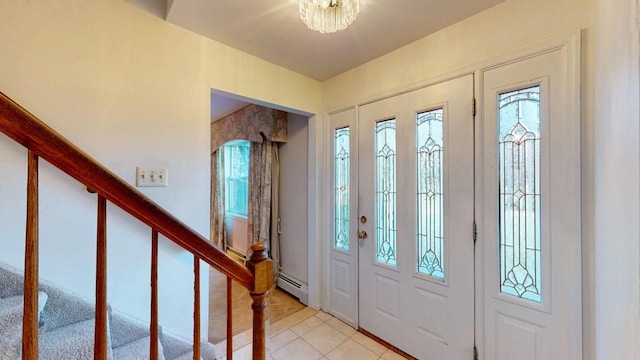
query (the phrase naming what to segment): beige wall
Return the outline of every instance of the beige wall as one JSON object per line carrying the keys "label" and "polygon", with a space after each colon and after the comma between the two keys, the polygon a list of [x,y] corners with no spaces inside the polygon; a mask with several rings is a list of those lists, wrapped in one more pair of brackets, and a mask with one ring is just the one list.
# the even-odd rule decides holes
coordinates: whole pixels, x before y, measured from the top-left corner
{"label": "beige wall", "polygon": [[[169,187],[141,190],[196,230],[208,237],[209,229],[209,100],[211,88],[313,114],[320,108],[321,84],[305,77],[169,24],[125,1],[55,1],[0,1],[0,90],[21,104],[127,181],[133,183],[136,166],[163,166],[169,169]],[[93,274],[95,251],[95,197],[45,164],[43,168],[41,202],[41,276],[87,298],[93,298]],[[109,300],[115,309],[142,319],[148,318],[149,229],[136,223],[116,210],[109,209]],[[22,268],[24,219],[24,204],[25,152],[0,135],[0,262]],[[190,255],[164,242],[160,250],[160,320],[165,330],[187,336],[191,335],[192,293],[192,261]],[[208,287],[205,277],[202,290],[205,300]],[[207,318],[207,302],[203,301],[203,319]]]}

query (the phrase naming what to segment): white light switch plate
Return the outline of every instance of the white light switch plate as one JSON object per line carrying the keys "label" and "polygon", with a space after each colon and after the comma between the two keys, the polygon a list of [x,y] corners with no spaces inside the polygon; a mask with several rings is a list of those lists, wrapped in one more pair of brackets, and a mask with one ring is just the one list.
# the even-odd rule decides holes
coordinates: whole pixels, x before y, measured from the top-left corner
{"label": "white light switch plate", "polygon": [[152,168],[136,167],[136,187],[168,187],[168,168]]}

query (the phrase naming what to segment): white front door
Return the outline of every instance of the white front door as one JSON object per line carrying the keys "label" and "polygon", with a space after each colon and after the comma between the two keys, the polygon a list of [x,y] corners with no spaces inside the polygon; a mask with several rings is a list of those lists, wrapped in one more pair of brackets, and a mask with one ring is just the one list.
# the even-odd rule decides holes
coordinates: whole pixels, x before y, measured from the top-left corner
{"label": "white front door", "polygon": [[[477,87],[481,115],[474,120],[472,114],[474,79],[471,74],[380,101],[346,109],[330,115],[333,157],[331,202],[333,239],[328,257],[328,274],[325,310],[418,358],[444,360],[473,359],[474,341],[481,359],[498,360],[582,359],[581,261],[579,36],[574,34],[552,40],[530,51],[502,57],[489,67],[479,70]],[[474,251],[474,214],[478,233]]]}
{"label": "white front door", "polygon": [[473,227],[474,176],[473,171],[473,75],[468,75],[360,107],[358,119],[358,212],[359,262],[359,327],[419,359],[472,359],[474,343],[474,260]]}

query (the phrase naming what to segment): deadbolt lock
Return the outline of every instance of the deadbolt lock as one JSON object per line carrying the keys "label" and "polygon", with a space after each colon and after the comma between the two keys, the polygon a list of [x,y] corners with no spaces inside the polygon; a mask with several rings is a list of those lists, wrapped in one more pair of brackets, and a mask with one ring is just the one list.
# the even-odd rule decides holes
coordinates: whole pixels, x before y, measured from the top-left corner
{"label": "deadbolt lock", "polygon": [[360,222],[362,223],[366,223],[367,221],[367,217],[365,216],[361,216],[360,218]]}

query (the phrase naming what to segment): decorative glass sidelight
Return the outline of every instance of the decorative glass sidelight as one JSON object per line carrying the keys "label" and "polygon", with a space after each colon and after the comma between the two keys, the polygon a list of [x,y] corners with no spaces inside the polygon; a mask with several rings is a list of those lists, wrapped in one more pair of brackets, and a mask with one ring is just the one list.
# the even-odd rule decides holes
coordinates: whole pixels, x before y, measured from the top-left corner
{"label": "decorative glass sidelight", "polygon": [[535,302],[541,302],[541,230],[540,153],[540,86],[504,93],[499,95],[499,163],[499,239],[501,292]]}
{"label": "decorative glass sidelight", "polygon": [[334,247],[345,250],[349,250],[349,229],[350,225],[349,221],[350,209],[350,131],[349,126],[335,130],[334,139],[334,175],[335,193],[334,204],[335,222]]}
{"label": "decorative glass sidelight", "polygon": [[376,122],[375,145],[375,171],[375,190],[376,202],[375,206],[376,232],[376,261],[393,266],[397,265],[396,230],[396,125],[395,119]]}
{"label": "decorative glass sidelight", "polygon": [[444,196],[443,175],[444,165],[443,161],[444,141],[443,108],[420,113],[416,116],[417,150],[417,268],[419,273],[434,277],[440,280],[444,280]]}

